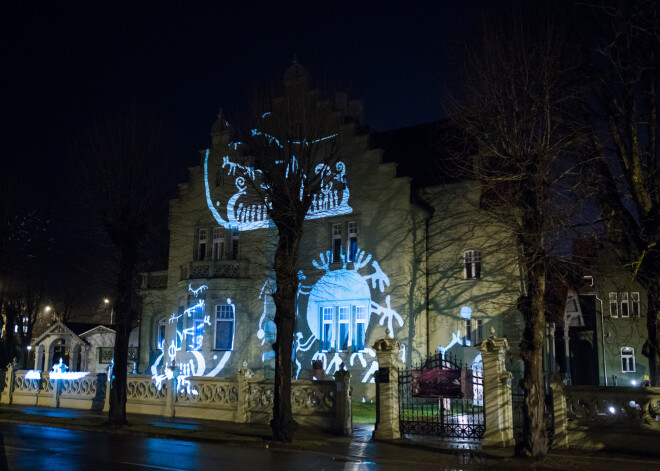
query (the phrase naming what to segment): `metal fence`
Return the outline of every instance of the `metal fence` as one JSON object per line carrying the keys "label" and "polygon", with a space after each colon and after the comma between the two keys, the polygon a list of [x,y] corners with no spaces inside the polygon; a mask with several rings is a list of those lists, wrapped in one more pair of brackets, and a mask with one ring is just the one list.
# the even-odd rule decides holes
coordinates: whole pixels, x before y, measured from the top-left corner
{"label": "metal fence", "polygon": [[[483,407],[483,370],[479,368],[470,369],[467,365],[461,365],[453,356],[436,354],[418,365],[399,371],[399,416],[401,433],[415,435],[431,435],[444,438],[473,439],[477,440],[482,439],[485,431],[485,423]],[[472,383],[471,390],[461,398],[435,397],[437,398],[417,397],[413,388],[414,378],[423,370],[432,370],[441,369],[465,370],[468,374],[462,376],[470,378]]]}

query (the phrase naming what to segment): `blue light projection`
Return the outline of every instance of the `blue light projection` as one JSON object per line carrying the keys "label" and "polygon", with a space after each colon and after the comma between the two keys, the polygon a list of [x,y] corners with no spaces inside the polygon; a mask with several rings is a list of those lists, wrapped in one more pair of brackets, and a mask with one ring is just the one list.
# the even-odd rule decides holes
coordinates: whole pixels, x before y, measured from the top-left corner
{"label": "blue light projection", "polygon": [[[159,347],[161,352],[154,362],[151,367],[152,376],[159,390],[163,381],[174,378],[175,372],[169,367],[174,364],[178,370],[176,377],[177,383],[177,390],[187,390],[189,394],[197,394],[188,378],[192,376],[205,376],[209,377],[216,376],[225,366],[231,355],[231,351],[225,351],[213,369],[206,373],[206,360],[201,352],[204,342],[204,325],[211,326],[210,315],[205,314],[205,301],[201,299],[178,315],[172,314],[169,319],[169,324],[174,325],[175,330],[168,347],[165,339]],[[196,298],[209,288],[203,284],[195,290],[190,283],[188,291]],[[179,319],[189,319],[188,328],[179,328]],[[227,302],[235,311],[235,307],[228,298]],[[218,360],[218,355],[214,354],[211,359]],[[182,351],[185,344],[187,351]]]}
{"label": "blue light projection", "polygon": [[[228,229],[247,231],[268,227],[272,225],[268,217],[268,212],[271,207],[270,202],[251,204],[246,201],[255,200],[248,195],[248,181],[256,182],[262,180],[263,172],[253,167],[241,165],[232,161],[229,154],[223,155],[221,168],[226,170],[228,176],[236,176],[235,185],[238,191],[229,198],[225,206],[221,208],[221,201],[211,196],[212,187],[209,182],[209,165],[210,149],[207,149],[204,164],[205,195],[208,207],[218,224]],[[352,209],[348,204],[350,193],[345,177],[346,169],[344,162],[336,162],[334,171],[326,164],[317,165],[314,172],[323,178],[320,191],[314,197],[306,219],[314,219],[351,213]],[[338,137],[337,133],[314,140],[290,141],[292,145],[306,146]],[[269,144],[283,148],[282,143],[272,135],[253,129],[252,136],[263,136]],[[300,172],[296,159],[292,155],[292,161],[286,170],[286,179],[290,174]],[[227,147],[236,151],[242,142],[230,142]],[[302,180],[301,199],[303,195],[303,188],[307,177],[304,173],[300,173]],[[267,188],[264,183],[260,183],[262,188]],[[285,164],[282,160],[275,164]],[[222,193],[223,189],[214,190]],[[263,119],[270,113],[265,113]]]}
{"label": "blue light projection", "polygon": [[[403,318],[391,307],[390,295],[386,296],[384,307],[372,300],[372,290],[379,290],[382,294],[390,284],[389,279],[371,255],[358,248],[353,266],[348,270],[346,256],[341,252],[342,268],[330,270],[331,251],[320,253],[319,261],[313,260],[312,264],[316,269],[326,272],[314,285],[304,285],[306,278],[303,272],[299,272],[299,284],[297,304],[297,322],[302,323],[301,311],[306,303],[305,319],[309,332],[307,338],[302,331],[294,333],[293,358],[295,366],[294,378],[298,378],[303,365],[298,357],[304,352],[312,351],[312,346],[316,345],[321,348],[313,354],[312,360],[320,360],[327,375],[333,374],[344,364],[359,365],[366,370],[361,380],[363,382],[374,382],[373,374],[378,370],[378,364],[375,351],[363,345],[368,333],[372,314],[380,317],[378,324],[388,326],[390,338],[394,336],[394,322],[401,328],[404,324]],[[267,302],[266,296],[273,293],[273,285],[267,282],[261,292],[264,297],[264,310],[261,317],[257,334],[263,345],[266,337],[266,326],[272,308]],[[324,330],[323,312],[329,312],[331,323],[330,327]],[[360,270],[369,265],[375,270],[368,274],[361,274]],[[358,323],[364,323],[364,330],[356,328]],[[360,339],[354,338],[361,333],[365,337]],[[264,354],[262,360],[271,359]],[[405,346],[402,353],[405,357]],[[331,338],[323,338],[327,334]]]}
{"label": "blue light projection", "polygon": [[452,347],[455,345],[460,345],[461,343],[460,329],[453,333],[452,334],[452,339],[449,344],[448,343],[446,347],[440,346],[438,347],[438,351],[441,355],[442,359],[444,360],[446,352]]}

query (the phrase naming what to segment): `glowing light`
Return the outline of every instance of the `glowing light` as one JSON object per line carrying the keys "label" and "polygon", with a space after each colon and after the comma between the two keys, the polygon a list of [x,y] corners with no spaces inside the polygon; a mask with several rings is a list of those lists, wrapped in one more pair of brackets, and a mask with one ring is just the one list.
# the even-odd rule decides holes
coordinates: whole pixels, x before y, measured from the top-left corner
{"label": "glowing light", "polygon": [[637,386],[637,381],[635,380],[631,380],[631,385],[633,386]]}
{"label": "glowing light", "polygon": [[192,289],[192,285],[190,283],[189,286],[188,291],[193,294],[195,298],[199,296],[203,291],[208,289],[208,286],[206,285],[202,285],[198,288],[196,289]]}
{"label": "glowing light", "polygon": [[[268,217],[268,212],[271,206],[269,202],[258,204],[246,204],[240,201],[247,195],[248,186],[247,181],[257,182],[262,180],[263,172],[253,167],[245,166],[231,161],[229,155],[223,155],[221,169],[227,169],[227,176],[236,176],[235,185],[239,191],[229,198],[226,204],[226,216],[221,215],[217,208],[221,206],[219,201],[213,201],[208,175],[210,150],[207,149],[204,164],[205,195],[208,208],[216,221],[222,226],[228,229],[232,228],[241,231],[248,231],[273,226]],[[337,162],[335,166],[335,175],[327,164],[318,164],[314,171],[323,177],[320,192],[314,195],[306,219],[314,219],[351,213],[352,209],[348,204],[350,193],[345,176],[346,168],[343,162]],[[294,155],[291,157],[291,163],[287,164],[286,179],[291,172],[301,177],[301,199],[307,176],[301,172]],[[269,144],[275,143],[279,148],[284,146],[273,136],[254,129],[252,135],[265,137]],[[334,134],[310,142],[315,143],[336,137],[338,134]],[[228,146],[236,150],[241,142],[231,142]],[[304,141],[292,141],[291,144],[306,145],[311,143]],[[277,160],[274,164],[281,165],[285,161]]]}
{"label": "glowing light", "polygon": [[28,370],[25,375],[25,379],[30,380],[40,380],[41,378],[41,370]]}
{"label": "glowing light", "polygon": [[609,407],[609,411],[611,414],[615,414],[616,411],[614,407]]}
{"label": "glowing light", "polygon": [[[360,365],[365,371],[361,382],[374,382],[374,374],[378,369],[377,357],[374,350],[363,345],[368,334],[371,315],[379,316],[379,325],[387,325],[390,331],[390,337],[394,335],[395,324],[402,328],[404,324],[403,318],[392,308],[390,295],[385,296],[385,307],[372,300],[372,290],[383,292],[391,283],[376,261],[372,261],[372,256],[357,248],[352,269],[347,269],[346,256],[340,250],[340,258],[343,263],[341,268],[331,270],[331,252],[320,253],[318,260],[312,260],[312,266],[325,273],[314,285],[305,285],[306,275],[299,271],[299,284],[297,296],[297,309],[304,308],[306,296],[306,319],[309,333],[306,337],[301,331],[294,334],[294,362],[296,366],[294,377],[298,377],[302,366],[297,356],[312,349],[315,344],[322,349],[313,354],[312,361],[320,361],[326,374],[334,374],[344,364],[352,366]],[[267,305],[264,301],[264,310],[257,335],[263,341],[266,332],[264,327],[267,317]],[[329,323],[325,322],[322,327],[319,313],[327,311]],[[357,313],[364,313],[360,325],[364,325],[363,329],[357,329]],[[373,267],[373,272],[365,275],[359,271],[368,266]],[[400,353],[405,357],[405,345]],[[302,319],[301,313],[297,311],[297,318]],[[268,283],[261,289],[263,293]],[[365,338],[354,338],[359,335]],[[315,342],[320,339],[321,345]]]}
{"label": "glowing light", "polygon": [[49,375],[49,379],[76,380],[82,378],[89,374],[88,372],[51,372]]}

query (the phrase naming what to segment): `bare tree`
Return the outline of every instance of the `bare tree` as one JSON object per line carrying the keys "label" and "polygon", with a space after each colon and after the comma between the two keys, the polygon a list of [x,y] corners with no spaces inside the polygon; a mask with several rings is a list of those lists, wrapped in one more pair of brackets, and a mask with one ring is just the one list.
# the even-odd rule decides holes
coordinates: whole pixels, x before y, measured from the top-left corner
{"label": "bare tree", "polygon": [[299,277],[299,248],[303,235],[305,218],[312,206],[327,188],[343,174],[343,164],[339,163],[341,144],[341,115],[334,110],[331,101],[320,92],[310,87],[307,73],[301,65],[294,64],[285,75],[284,88],[281,92],[268,93],[254,101],[244,140],[246,155],[243,177],[256,195],[256,200],[266,208],[268,216],[277,229],[277,240],[272,267],[277,288],[273,294],[276,311],[274,321],[277,328],[277,337],[273,346],[275,353],[275,377],[273,417],[271,424],[274,441],[291,442],[297,425],[292,416],[291,404],[292,351]]}
{"label": "bare tree", "polygon": [[89,226],[97,240],[108,241],[113,250],[114,270],[111,279],[114,284],[114,295],[112,300],[115,316],[115,341],[113,377],[110,394],[109,427],[119,428],[126,424],[126,390],[129,334],[133,323],[137,318],[139,311],[138,297],[141,244],[152,226],[159,200],[159,183],[165,167],[168,150],[168,138],[163,124],[133,108],[90,125],[85,136],[74,147],[78,196],[89,217]]}
{"label": "bare tree", "polygon": [[649,359],[650,379],[653,386],[660,386],[660,334],[658,320],[660,309],[660,163],[660,131],[658,119],[660,104],[657,93],[660,81],[660,9],[657,2],[650,0],[635,1],[613,0],[591,7],[598,45],[593,52],[596,81],[595,93],[590,101],[593,132],[593,153],[599,157],[593,160],[590,174],[597,189],[596,194],[602,220],[611,240],[618,247],[619,259],[630,268],[630,275],[646,288],[648,296],[647,323],[648,338],[643,352]]}
{"label": "bare tree", "polygon": [[525,396],[522,445],[518,449],[519,454],[536,458],[544,456],[548,448],[544,402],[543,351],[547,313],[549,309],[548,291],[553,277],[553,245],[561,239],[558,232],[570,218],[567,192],[573,175],[570,156],[579,140],[573,118],[580,93],[576,83],[578,58],[569,54],[566,32],[541,12],[525,12],[521,7],[499,12],[490,12],[482,22],[480,34],[475,45],[466,49],[462,99],[452,101],[454,121],[464,133],[474,155],[464,170],[481,184],[481,208],[489,211],[516,241],[521,274],[525,293],[518,301],[518,308],[525,320],[520,352],[525,367],[521,385]]}

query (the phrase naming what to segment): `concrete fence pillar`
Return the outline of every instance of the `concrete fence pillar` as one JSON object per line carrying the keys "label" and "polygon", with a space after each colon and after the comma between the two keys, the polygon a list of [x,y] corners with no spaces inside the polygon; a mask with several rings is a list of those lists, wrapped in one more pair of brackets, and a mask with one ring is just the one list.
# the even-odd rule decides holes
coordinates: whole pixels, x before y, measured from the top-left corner
{"label": "concrete fence pillar", "polygon": [[14,386],[15,376],[15,372],[12,364],[11,363],[5,373],[5,387],[0,398],[0,402],[4,404],[12,404],[12,399]]}
{"label": "concrete fence pillar", "polygon": [[482,354],[483,369],[484,410],[485,430],[482,446],[508,447],[514,445],[511,381],[512,375],[505,369],[505,357],[509,347],[506,339],[495,337],[495,331],[491,327],[491,336],[480,343],[478,347]]}
{"label": "concrete fence pillar", "polygon": [[551,376],[550,388],[551,386],[553,405],[553,417],[554,435],[552,445],[552,449],[566,449],[569,447],[568,442],[567,417],[567,406],[564,382],[564,374],[556,373]]}
{"label": "concrete fence pillar", "polygon": [[[391,440],[400,438],[399,419],[398,374],[398,369],[401,365],[398,358],[400,347],[399,341],[392,338],[386,337],[376,341],[373,348],[376,352],[379,365],[379,369],[376,373],[376,391],[377,417],[373,437],[380,440]],[[387,329],[385,335],[390,335]]]}
{"label": "concrete fence pillar", "polygon": [[344,369],[344,363],[334,375],[336,388],[335,393],[335,415],[333,427],[333,433],[340,435],[349,436],[353,434],[352,412],[352,394],[350,381],[351,375],[349,371]]}
{"label": "concrete fence pillar", "polygon": [[248,423],[249,419],[248,414],[250,389],[249,380],[253,377],[253,373],[247,366],[247,362],[244,361],[243,368],[239,369],[237,375],[238,388],[237,395],[237,409],[235,419],[235,423]]}

